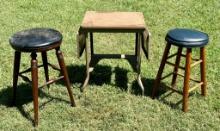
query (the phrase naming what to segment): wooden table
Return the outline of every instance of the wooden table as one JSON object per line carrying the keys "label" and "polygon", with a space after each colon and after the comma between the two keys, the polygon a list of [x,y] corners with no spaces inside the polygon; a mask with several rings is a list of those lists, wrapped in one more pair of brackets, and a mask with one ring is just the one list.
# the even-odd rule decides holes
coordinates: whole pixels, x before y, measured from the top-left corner
{"label": "wooden table", "polygon": [[[137,79],[138,83],[142,90],[142,94],[144,94],[144,87],[141,80],[141,74],[140,76],[141,70],[141,45],[145,52],[148,52],[148,46],[146,47],[144,43],[145,43],[145,38],[149,38],[148,31],[146,28],[143,14],[140,12],[105,12],[87,11],[85,15],[82,23],[79,30],[78,41],[78,51],[80,57],[83,52],[84,48],[85,49],[86,59],[86,78],[81,88],[81,91],[83,91],[89,81],[90,75],[95,65],[102,59],[126,59],[131,65],[135,72],[137,72]],[[116,54],[96,54],[94,53],[93,42],[93,33],[134,33],[136,38],[135,43],[135,51],[134,55]],[[88,35],[89,33],[90,43],[90,49],[91,55],[89,55],[89,45],[86,39]]]}

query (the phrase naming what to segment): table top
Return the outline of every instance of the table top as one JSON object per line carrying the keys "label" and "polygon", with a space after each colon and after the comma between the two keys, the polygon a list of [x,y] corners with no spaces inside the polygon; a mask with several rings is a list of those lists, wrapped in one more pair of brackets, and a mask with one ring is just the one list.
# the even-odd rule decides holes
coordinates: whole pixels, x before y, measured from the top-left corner
{"label": "table top", "polygon": [[142,12],[101,12],[91,11],[87,11],[82,22],[81,27],[83,30],[94,31],[92,30],[104,31],[119,30],[124,31],[128,30],[139,31],[144,31],[146,27],[145,24],[144,17]]}

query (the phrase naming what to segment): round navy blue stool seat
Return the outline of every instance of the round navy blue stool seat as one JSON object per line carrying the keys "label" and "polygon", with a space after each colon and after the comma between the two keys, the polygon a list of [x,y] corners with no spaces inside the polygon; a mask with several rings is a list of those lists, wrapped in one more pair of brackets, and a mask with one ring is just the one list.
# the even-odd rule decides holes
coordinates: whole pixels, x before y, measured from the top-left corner
{"label": "round navy blue stool seat", "polygon": [[[182,108],[183,111],[186,112],[188,111],[188,99],[190,92],[191,92],[196,89],[196,88],[201,87],[201,94],[205,97],[207,93],[206,82],[206,73],[205,66],[206,62],[205,57],[205,47],[208,43],[209,42],[209,38],[207,34],[196,30],[176,28],[176,29],[169,30],[165,38],[167,42],[158,72],[157,74],[152,93],[152,97],[154,98],[157,92],[158,87],[160,86],[160,82],[164,79],[172,75],[172,79],[171,86],[166,86],[174,92],[177,92],[183,96],[182,103],[183,103]],[[191,68],[195,66],[196,65],[200,65],[200,79],[198,79],[190,78],[191,72]],[[163,71],[166,64],[174,67],[173,72],[165,76],[162,76]],[[178,89],[177,90],[177,85],[176,83],[177,79],[177,75],[184,78],[183,87],[182,91]],[[192,52],[193,48],[199,48],[200,50],[200,57],[198,58],[192,58]],[[169,51],[173,45],[179,49],[176,53],[169,55]],[[185,57],[185,66],[181,66],[181,57]],[[176,57],[176,58],[175,62],[171,62],[170,59],[174,57]],[[183,74],[177,71],[181,69],[185,71],[185,73]],[[191,87],[190,82],[192,81],[197,84]],[[186,53],[184,54],[182,53],[184,48],[186,49]]]}
{"label": "round navy blue stool seat", "polygon": [[208,35],[205,33],[195,30],[190,29],[186,29],[176,28],[178,29],[173,29],[169,31],[168,32],[165,39],[168,43],[178,46],[183,47],[189,48],[196,47],[202,47],[206,45],[208,43],[209,39]]}
{"label": "round navy blue stool seat", "polygon": [[56,47],[60,46],[62,39],[62,34],[58,31],[53,29],[47,28],[32,28],[34,29],[29,29],[21,31],[18,32],[13,35],[12,36],[9,40],[9,42],[14,49],[18,51],[25,52],[40,52],[43,50],[48,50],[52,48],[56,48]]}
{"label": "round navy blue stool seat", "polygon": [[[62,40],[62,34],[58,31],[54,29],[46,28],[35,28],[31,29],[20,31],[16,33],[10,37],[9,42],[13,49],[15,50],[14,55],[14,60],[13,81],[13,93],[12,104],[15,105],[16,99],[17,86],[18,80],[18,76],[22,77],[24,81],[30,82],[32,86],[33,103],[34,109],[34,126],[38,126],[38,112],[39,108],[38,99],[38,88],[45,86],[49,86],[49,84],[51,84],[59,80],[63,79],[65,82],[66,87],[70,98],[71,105],[75,107],[75,103],[71,89],[71,86],[64,60],[63,54],[61,50],[60,51],[60,47]],[[23,71],[20,71],[21,53],[24,53],[23,52],[32,54],[31,55],[31,67]],[[47,55],[47,51],[51,50],[55,48],[55,54],[56,54],[59,65],[59,67],[55,66],[48,62]],[[38,70],[39,66],[44,68],[45,79],[46,77],[45,83],[40,86],[39,87],[38,80]],[[49,70],[48,66],[50,66],[54,69],[58,70],[62,74],[58,78],[50,79],[49,74]],[[37,53],[41,53],[42,59],[42,64],[38,66]],[[28,72],[31,72],[31,81],[27,76],[23,75]]]}

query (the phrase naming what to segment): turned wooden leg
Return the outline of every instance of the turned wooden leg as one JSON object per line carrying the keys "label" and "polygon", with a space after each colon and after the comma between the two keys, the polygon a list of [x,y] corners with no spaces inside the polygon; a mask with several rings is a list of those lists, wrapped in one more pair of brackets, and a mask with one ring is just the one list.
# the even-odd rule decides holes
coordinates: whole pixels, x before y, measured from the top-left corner
{"label": "turned wooden leg", "polygon": [[33,97],[34,105],[34,125],[37,126],[38,124],[38,71],[37,58],[36,60],[37,54],[34,52],[32,52],[31,57],[32,58],[31,61],[31,68],[32,84]]}
{"label": "turned wooden leg", "polygon": [[13,79],[13,94],[12,98],[13,96],[12,101],[12,105],[15,105],[16,99],[16,93],[17,87],[18,77],[20,65],[21,52],[15,51],[14,56],[14,64]]}
{"label": "turned wooden leg", "polygon": [[[42,58],[44,70],[45,74],[46,82],[50,81],[49,80],[48,67],[47,53],[46,52],[42,52]],[[48,85],[47,85],[48,87],[50,86]]]}
{"label": "turned wooden leg", "polygon": [[205,66],[206,62],[205,57],[205,47],[201,47],[203,48],[200,48],[200,58],[202,61],[200,65],[201,78],[201,82],[203,82],[202,86],[201,84],[202,95],[205,96],[207,95],[207,91],[206,86],[207,82],[206,81],[206,73]]}
{"label": "turned wooden leg", "polygon": [[156,79],[154,82],[154,84],[152,94],[152,98],[155,98],[155,95],[156,93],[161,80],[161,75],[162,77],[163,70],[165,66],[166,61],[168,56],[171,45],[172,44],[167,43],[164,53],[162,59],[159,69],[157,74]]}
{"label": "turned wooden leg", "polygon": [[174,87],[176,86],[176,81],[177,77],[178,69],[180,63],[182,50],[182,47],[179,47],[178,50],[175,63],[174,72],[173,70],[174,73],[172,79],[171,86]]}
{"label": "turned wooden leg", "polygon": [[191,52],[192,52],[191,48],[189,48],[187,49],[186,58],[185,73],[184,81],[183,94],[183,109],[181,109],[185,112],[189,111],[188,110],[188,105],[189,89],[190,76],[190,72],[191,56]]}
{"label": "turned wooden leg", "polygon": [[73,96],[71,89],[71,87],[68,75],[64,61],[64,59],[61,51],[60,48],[56,48],[56,53],[60,68],[61,68],[61,73],[63,74],[65,83],[68,91],[71,103],[72,106],[76,106]]}

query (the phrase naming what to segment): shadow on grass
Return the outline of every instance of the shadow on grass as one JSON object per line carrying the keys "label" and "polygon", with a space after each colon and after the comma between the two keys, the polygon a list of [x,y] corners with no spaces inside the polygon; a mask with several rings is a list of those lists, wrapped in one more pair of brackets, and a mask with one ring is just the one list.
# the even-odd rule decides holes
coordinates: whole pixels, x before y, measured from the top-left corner
{"label": "shadow on grass", "polygon": [[[111,66],[101,65],[97,65],[93,68],[95,69],[90,73],[89,85],[96,85],[101,86],[104,84],[111,84],[111,77],[112,73],[115,73],[115,83],[117,88],[118,86],[121,90],[126,91],[127,91],[128,87],[127,83],[128,83],[127,73],[130,72],[126,69],[124,69],[119,67],[115,67],[114,71],[112,71],[112,67]],[[72,84],[74,84],[78,83],[83,84],[84,81],[86,77],[86,69],[85,65],[70,65],[72,66],[67,66],[67,70],[68,72],[69,78]],[[59,84],[64,84],[64,82],[60,80]]]}
{"label": "shadow on grass", "polygon": [[173,109],[179,109],[177,110],[181,109],[179,107],[180,104],[182,104],[182,99],[177,101],[178,102],[172,102],[167,100],[167,98],[173,94],[173,93],[177,93],[176,92],[170,91],[170,92],[159,99],[158,100],[165,104],[169,106]]}
{"label": "shadow on grass", "polygon": [[[111,84],[111,80],[112,70],[111,66],[100,65],[96,65],[94,69],[91,73],[90,79],[89,82],[90,85],[97,85],[101,86],[104,84]],[[78,83],[83,84],[84,81],[86,76],[86,69],[85,65],[70,65],[72,66],[67,66],[67,68],[69,76],[71,83],[75,84]],[[126,69],[121,68],[119,67],[115,67],[115,69],[113,73],[115,73],[115,86],[120,88],[123,91],[127,91],[128,89],[128,79],[127,75],[129,71]],[[167,89],[166,91],[166,84],[162,83],[161,83],[156,96],[157,100],[164,103],[164,104],[168,105],[172,108],[177,109],[179,104],[182,103],[182,100],[179,100],[179,101],[175,103],[171,102],[166,99],[174,93],[176,92],[171,92],[165,95],[162,95],[168,91]],[[145,88],[145,93],[144,91],[145,96],[151,97],[151,95],[153,87],[154,79],[149,79],[142,77],[142,81],[143,85]],[[137,81],[135,80],[132,84],[131,89],[131,93],[135,95],[141,95],[142,92],[140,86],[139,86]],[[63,80],[59,82],[59,84],[64,84]]]}
{"label": "shadow on grass", "polygon": [[[0,105],[3,105],[7,107],[11,107],[15,106],[24,117],[29,120],[33,122],[31,123],[34,124],[34,121],[30,114],[30,112],[33,112],[33,107],[31,110],[27,111],[26,112],[23,106],[29,103],[33,103],[32,90],[31,85],[22,83],[23,84],[18,85],[17,90],[16,97],[16,101],[14,106],[12,103],[12,93],[13,91],[11,86],[9,86],[6,88],[0,91]],[[66,100],[64,100],[60,98],[52,96],[47,93],[46,93],[41,89],[39,87],[39,97],[42,98],[48,98],[49,100],[45,102],[41,103],[39,103],[39,108],[43,108],[46,104],[54,100],[59,101],[61,101],[70,104],[70,102]]]}
{"label": "shadow on grass", "polygon": [[1,96],[0,99],[0,105],[5,105],[3,106],[11,107],[16,106],[17,108],[24,117],[33,122],[33,120],[30,115],[29,113],[25,112],[24,107],[23,109],[23,105],[27,104],[31,102],[32,102],[32,91],[29,85],[27,84],[20,84],[18,87],[16,97],[16,103],[15,105],[11,104],[13,103],[12,100],[12,94],[13,92],[12,87],[8,87],[2,90],[1,89],[0,96]]}
{"label": "shadow on grass", "polygon": [[[109,84],[111,81],[111,77],[112,73],[111,68],[110,66],[98,65],[96,66],[95,66],[94,70],[90,73],[90,77],[89,82],[88,84],[93,85],[97,85],[102,86],[104,84]],[[82,84],[84,82],[86,75],[86,69],[85,65],[70,65],[72,66],[67,66],[67,70],[69,77],[71,83],[74,84],[78,83]],[[60,80],[62,81],[56,82],[59,84],[63,84],[64,86],[64,81]]]}
{"label": "shadow on grass", "polygon": [[123,91],[127,91],[128,89],[128,85],[127,82],[128,84],[128,80],[127,73],[128,75],[128,70],[118,67],[116,67],[115,70],[115,83],[117,87],[118,87]]}
{"label": "shadow on grass", "polygon": [[[117,67],[116,66],[113,72],[111,66],[101,65],[96,65],[91,73],[89,81],[90,86],[91,85],[97,85],[101,86],[104,84],[111,84],[111,77],[112,73],[115,73],[115,86],[120,88],[123,91],[127,91],[128,89],[128,79],[127,75],[129,71],[129,70],[123,68]],[[72,66],[67,66],[67,69],[70,81],[74,84],[78,83],[83,84],[84,81],[86,76],[86,69],[85,65],[70,65]],[[154,79],[150,79],[142,78],[142,81],[145,88],[145,95],[147,96],[151,96],[152,88]],[[132,94],[139,95],[141,95],[142,92],[140,86],[139,86],[137,81],[134,81],[132,84],[131,90]],[[58,84],[63,84],[64,86],[64,82],[63,81],[59,81]]]}
{"label": "shadow on grass", "polygon": [[[141,81],[142,81],[144,87],[145,87],[144,91],[145,89],[144,95],[147,96],[151,97],[151,94],[153,86],[153,82],[154,80],[153,79],[149,79],[145,78],[142,77]],[[137,95],[142,95],[142,91],[140,86],[139,85],[137,80],[135,80],[132,84],[131,89],[131,93]]]}
{"label": "shadow on grass", "polygon": [[180,104],[182,104],[182,99],[180,100],[175,101],[177,102],[172,102],[168,100],[167,101],[168,97],[170,97],[173,93],[177,93],[168,89],[166,84],[165,83],[161,83],[159,89],[158,87],[158,91],[155,97],[157,100],[169,106],[173,109],[179,109],[177,110],[181,109],[179,107]]}

